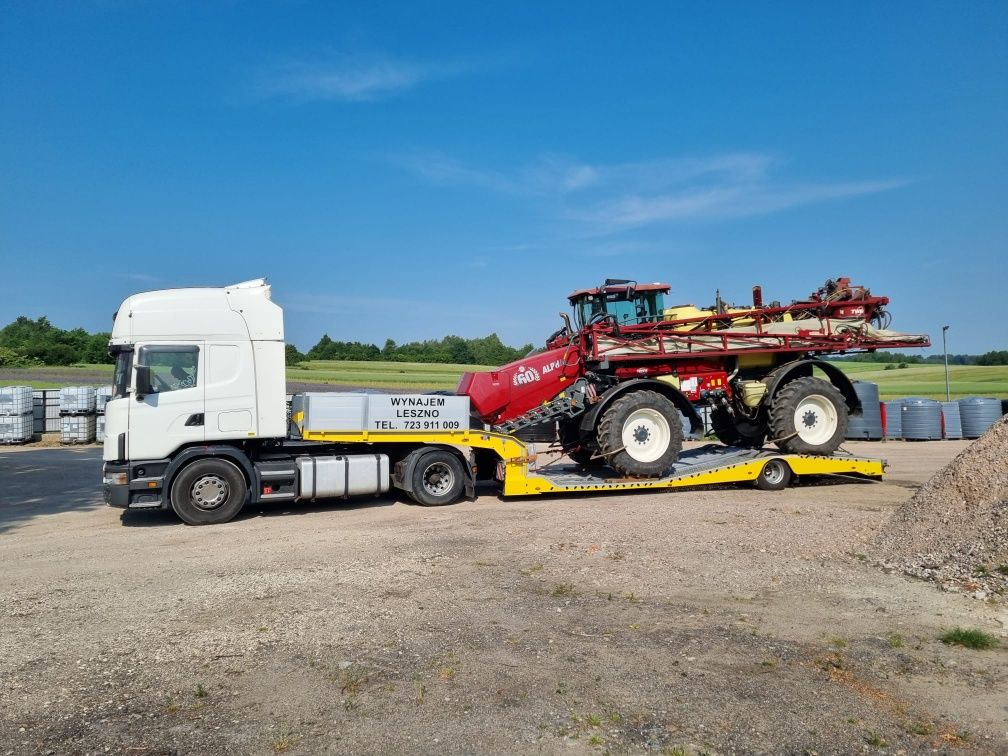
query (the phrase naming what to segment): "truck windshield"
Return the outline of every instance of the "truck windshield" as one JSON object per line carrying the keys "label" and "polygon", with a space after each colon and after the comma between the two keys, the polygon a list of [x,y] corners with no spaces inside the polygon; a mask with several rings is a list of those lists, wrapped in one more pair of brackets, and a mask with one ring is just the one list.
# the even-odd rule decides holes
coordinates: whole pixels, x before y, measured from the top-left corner
{"label": "truck windshield", "polygon": [[114,376],[114,385],[113,398],[122,398],[126,396],[129,388],[130,376],[132,365],[132,351],[120,351],[116,353],[116,360]]}

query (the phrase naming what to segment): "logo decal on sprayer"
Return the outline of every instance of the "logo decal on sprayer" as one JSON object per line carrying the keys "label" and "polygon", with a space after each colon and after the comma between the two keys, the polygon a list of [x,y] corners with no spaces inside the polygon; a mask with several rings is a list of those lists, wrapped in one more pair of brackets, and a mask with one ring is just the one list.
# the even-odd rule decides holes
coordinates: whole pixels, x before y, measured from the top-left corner
{"label": "logo decal on sprayer", "polygon": [[533,382],[539,381],[541,376],[535,368],[530,367],[520,366],[517,373],[513,376],[513,385],[517,386],[522,385],[526,385]]}

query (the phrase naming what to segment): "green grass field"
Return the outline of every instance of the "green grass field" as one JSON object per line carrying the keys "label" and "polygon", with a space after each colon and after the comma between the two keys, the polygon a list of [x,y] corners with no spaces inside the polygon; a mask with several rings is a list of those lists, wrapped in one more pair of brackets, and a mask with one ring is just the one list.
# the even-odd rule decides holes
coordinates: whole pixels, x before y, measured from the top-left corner
{"label": "green grass field", "polygon": [[[838,366],[853,379],[878,383],[882,399],[889,399],[910,396],[917,396],[945,400],[944,366],[940,364],[909,364],[906,368],[886,370],[886,365],[874,363],[836,362]],[[953,399],[969,396],[1008,398],[1008,366],[949,366],[950,391]]]}
{"label": "green grass field", "polygon": [[[412,389],[419,391],[454,389],[462,372],[469,370],[487,370],[487,366],[449,364],[338,361],[311,361],[287,370],[288,382],[308,384],[325,384],[371,388]],[[910,396],[920,396],[944,400],[944,367],[939,364],[911,364],[904,368],[885,369],[885,365],[873,363],[837,362],[838,366],[854,379],[877,382],[883,399]],[[67,367],[51,367],[24,369],[0,369],[0,385],[31,385],[36,388],[57,388],[65,385],[111,383],[112,368],[108,365],[80,365]],[[1003,398],[1008,398],[1008,366],[950,366],[950,384],[953,398],[976,395]]]}
{"label": "green grass field", "polygon": [[441,389],[446,390],[455,388],[462,372],[491,369],[485,366],[453,364],[347,361],[312,361],[287,369],[287,379],[291,382],[315,382],[375,388],[415,388],[419,390]]}

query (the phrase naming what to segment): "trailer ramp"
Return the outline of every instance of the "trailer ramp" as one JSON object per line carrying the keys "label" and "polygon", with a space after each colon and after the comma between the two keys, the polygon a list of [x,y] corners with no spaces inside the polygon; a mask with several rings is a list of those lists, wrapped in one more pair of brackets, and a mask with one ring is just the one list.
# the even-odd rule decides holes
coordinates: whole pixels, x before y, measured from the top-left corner
{"label": "trailer ramp", "polygon": [[702,447],[685,450],[681,453],[671,473],[661,478],[627,478],[606,467],[586,469],[575,465],[554,464],[535,468],[531,466],[521,472],[509,468],[504,484],[504,495],[529,495],[568,492],[675,488],[743,483],[756,480],[767,461],[776,459],[784,461],[796,476],[847,476],[879,480],[884,472],[885,462],[881,460],[838,455],[829,457],[786,454],[767,449],[746,449],[709,444]]}

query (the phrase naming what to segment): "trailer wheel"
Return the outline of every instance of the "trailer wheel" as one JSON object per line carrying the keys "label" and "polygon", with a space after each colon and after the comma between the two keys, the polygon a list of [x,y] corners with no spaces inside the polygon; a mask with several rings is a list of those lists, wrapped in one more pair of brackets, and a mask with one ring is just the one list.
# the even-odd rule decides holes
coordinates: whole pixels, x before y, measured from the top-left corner
{"label": "trailer wheel", "polygon": [[636,390],[617,398],[604,412],[597,428],[597,438],[601,453],[613,468],[627,476],[659,477],[667,473],[677,458],[684,442],[679,410],[669,399],[654,391]]}
{"label": "trailer wheel", "polygon": [[425,506],[440,506],[454,503],[463,491],[465,471],[461,461],[454,453],[442,450],[436,450],[422,456],[415,465],[412,475],[412,487],[411,496],[418,503]]}
{"label": "trailer wheel", "polygon": [[780,459],[772,459],[767,461],[764,465],[755,481],[756,487],[762,490],[772,491],[781,490],[787,487],[792,477],[792,472],[790,466],[784,461]]}
{"label": "trailer wheel", "polygon": [[787,452],[800,454],[831,455],[844,441],[848,424],[848,411],[844,397],[837,388],[827,381],[812,377],[802,377],[789,382],[774,396],[769,410],[771,430],[777,446]]}
{"label": "trailer wheel", "polygon": [[199,460],[184,467],[174,480],[170,493],[172,507],[181,520],[190,525],[201,525],[223,523],[233,519],[245,504],[248,491],[244,475],[232,462],[217,458]]}

